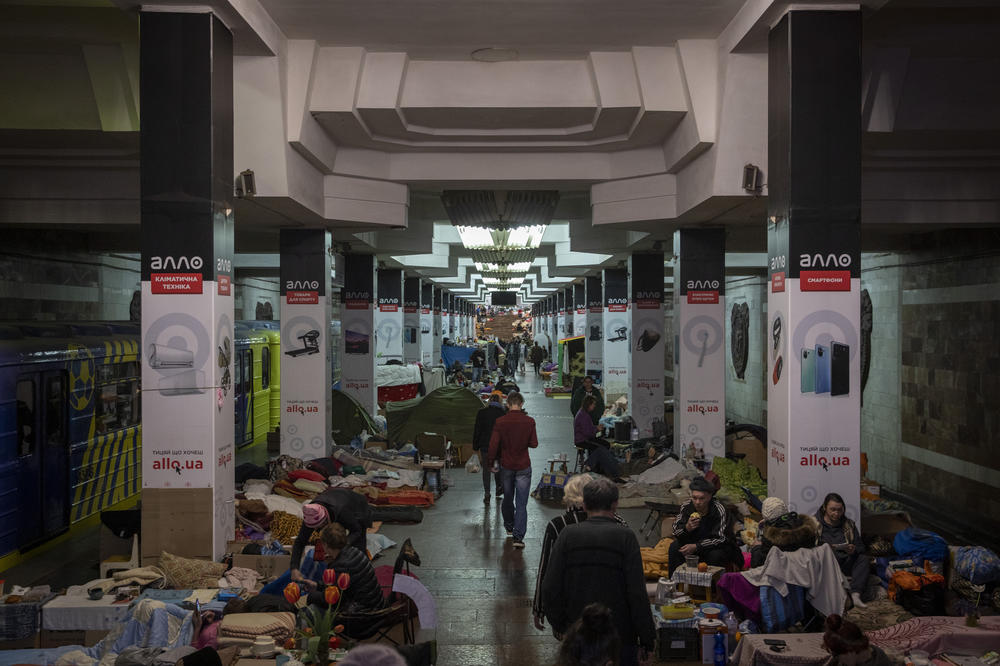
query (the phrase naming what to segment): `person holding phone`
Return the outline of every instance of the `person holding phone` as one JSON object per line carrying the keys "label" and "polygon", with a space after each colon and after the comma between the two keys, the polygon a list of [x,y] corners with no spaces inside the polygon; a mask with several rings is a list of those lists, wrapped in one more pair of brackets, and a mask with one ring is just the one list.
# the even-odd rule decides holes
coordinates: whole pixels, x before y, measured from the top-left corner
{"label": "person holding phone", "polygon": [[820,542],[829,544],[833,550],[842,573],[851,579],[851,597],[856,607],[865,607],[861,595],[865,588],[870,570],[870,561],[859,531],[855,523],[845,515],[845,502],[838,493],[828,493],[815,516],[820,524]]}

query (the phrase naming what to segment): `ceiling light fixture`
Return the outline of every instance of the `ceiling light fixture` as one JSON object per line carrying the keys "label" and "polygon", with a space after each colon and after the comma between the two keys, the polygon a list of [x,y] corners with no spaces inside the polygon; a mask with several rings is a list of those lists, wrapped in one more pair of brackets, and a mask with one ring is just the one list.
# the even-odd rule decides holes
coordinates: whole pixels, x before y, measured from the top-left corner
{"label": "ceiling light fixture", "polygon": [[469,56],[475,61],[492,63],[497,62],[516,61],[519,55],[517,49],[492,47],[487,47],[474,50]]}

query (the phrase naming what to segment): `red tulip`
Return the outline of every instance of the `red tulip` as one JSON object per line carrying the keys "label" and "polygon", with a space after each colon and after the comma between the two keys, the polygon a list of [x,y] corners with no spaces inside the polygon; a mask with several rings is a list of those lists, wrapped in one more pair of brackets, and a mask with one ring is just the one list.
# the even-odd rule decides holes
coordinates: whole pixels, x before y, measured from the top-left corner
{"label": "red tulip", "polygon": [[337,575],[334,569],[330,568],[326,568],[323,573],[323,580],[324,584],[329,585],[334,585],[337,579]]}
{"label": "red tulip", "polygon": [[340,647],[341,643],[341,639],[336,636],[331,636],[328,643],[330,649],[336,649]]}
{"label": "red tulip", "polygon": [[350,576],[347,572],[342,572],[337,578],[337,585],[341,590],[345,590],[349,587],[350,581]]}
{"label": "red tulip", "polygon": [[284,588],[283,593],[285,598],[289,603],[294,604],[298,601],[301,595],[301,591],[297,583],[290,583]]}
{"label": "red tulip", "polygon": [[343,624],[339,624],[334,627],[334,632],[338,634],[343,632],[344,630],[344,626]]}
{"label": "red tulip", "polygon": [[332,606],[336,604],[339,600],[341,595],[339,587],[333,586],[329,586],[325,588],[324,597],[327,603]]}
{"label": "red tulip", "polygon": [[289,638],[284,642],[283,647],[286,649],[294,649],[296,646],[296,642],[294,638]]}

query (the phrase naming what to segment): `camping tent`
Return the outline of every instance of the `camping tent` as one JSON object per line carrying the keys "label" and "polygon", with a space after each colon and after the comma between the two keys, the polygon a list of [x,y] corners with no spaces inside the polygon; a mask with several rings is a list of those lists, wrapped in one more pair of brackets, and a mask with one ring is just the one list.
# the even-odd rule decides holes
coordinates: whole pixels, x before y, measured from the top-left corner
{"label": "camping tent", "polygon": [[375,435],[379,431],[372,418],[360,403],[347,393],[334,389],[331,392],[332,414],[332,432],[334,441],[339,445],[346,446],[356,436],[365,430]]}
{"label": "camping tent", "polygon": [[414,441],[416,435],[425,432],[432,432],[447,435],[454,445],[471,444],[476,415],[483,406],[482,401],[468,389],[452,385],[448,385],[437,388],[423,397],[405,401],[388,403],[386,407],[387,430],[390,444],[397,445]]}

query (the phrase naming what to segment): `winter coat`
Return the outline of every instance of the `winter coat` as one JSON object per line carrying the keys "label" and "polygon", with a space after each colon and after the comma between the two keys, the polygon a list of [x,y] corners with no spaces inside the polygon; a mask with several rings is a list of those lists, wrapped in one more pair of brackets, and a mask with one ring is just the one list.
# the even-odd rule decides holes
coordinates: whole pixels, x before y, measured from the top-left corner
{"label": "winter coat", "polygon": [[768,553],[772,547],[777,547],[784,552],[790,552],[803,548],[812,548],[817,545],[820,531],[820,524],[814,517],[804,514],[786,514],[773,523],[764,524],[761,536],[761,544],[751,547],[751,567],[761,566],[765,563]]}

